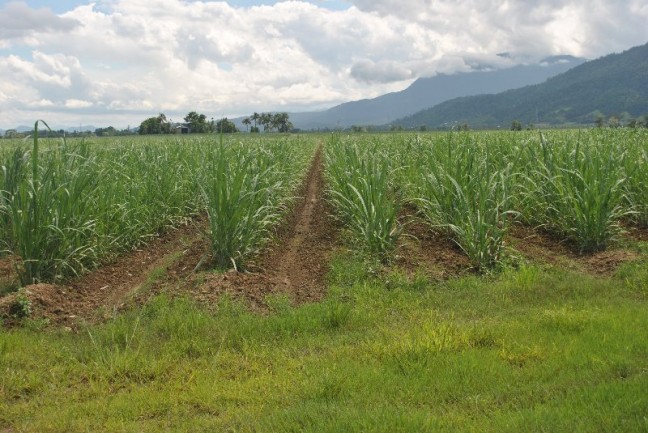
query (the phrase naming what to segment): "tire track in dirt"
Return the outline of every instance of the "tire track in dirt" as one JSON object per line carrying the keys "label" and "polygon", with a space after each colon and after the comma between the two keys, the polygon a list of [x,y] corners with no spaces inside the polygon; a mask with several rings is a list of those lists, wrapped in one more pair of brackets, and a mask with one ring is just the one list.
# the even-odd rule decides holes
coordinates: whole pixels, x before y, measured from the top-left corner
{"label": "tire track in dirt", "polygon": [[174,293],[189,291],[193,298],[212,305],[224,294],[246,301],[254,309],[263,310],[267,309],[266,296],[273,294],[285,294],[296,304],[321,300],[326,294],[326,275],[329,269],[330,254],[337,246],[338,228],[331,216],[331,210],[324,197],[324,184],[322,148],[320,145],[314,157],[305,180],[297,192],[298,199],[292,210],[278,230],[277,240],[248,266],[253,272],[242,273],[231,271],[224,274],[204,273],[192,276],[182,284],[175,284]]}
{"label": "tire track in dirt", "polygon": [[318,248],[318,244],[333,240],[333,225],[328,221],[316,220],[316,216],[329,213],[324,209],[323,196],[324,183],[321,151],[320,147],[315,157],[308,180],[305,196],[302,200],[301,208],[295,217],[292,218],[296,220],[292,227],[292,231],[285,241],[285,250],[281,251],[276,258],[276,278],[278,283],[284,285],[286,291],[293,292],[299,299],[304,298],[308,299],[314,286],[318,285],[317,281],[313,280],[313,276],[321,276],[328,258],[318,253],[318,257],[313,257],[313,252],[321,253],[325,251]]}

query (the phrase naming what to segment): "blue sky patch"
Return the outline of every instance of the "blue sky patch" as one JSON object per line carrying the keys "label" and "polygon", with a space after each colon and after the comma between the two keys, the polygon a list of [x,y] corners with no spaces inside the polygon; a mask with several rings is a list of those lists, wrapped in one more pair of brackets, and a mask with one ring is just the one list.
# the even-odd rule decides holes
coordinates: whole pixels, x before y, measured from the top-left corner
{"label": "blue sky patch", "polygon": [[[73,0],[59,0],[55,1],[47,0],[24,0],[31,8],[40,8],[44,7],[49,9],[58,14],[64,13],[73,9],[81,5],[85,5],[91,3],[109,3],[106,1],[96,2]],[[320,7],[332,10],[346,10],[351,6],[350,2],[342,0],[302,0]],[[262,5],[273,5],[280,2],[275,0],[231,0],[226,2],[234,7],[248,7]],[[7,3],[3,0],[0,4]]]}

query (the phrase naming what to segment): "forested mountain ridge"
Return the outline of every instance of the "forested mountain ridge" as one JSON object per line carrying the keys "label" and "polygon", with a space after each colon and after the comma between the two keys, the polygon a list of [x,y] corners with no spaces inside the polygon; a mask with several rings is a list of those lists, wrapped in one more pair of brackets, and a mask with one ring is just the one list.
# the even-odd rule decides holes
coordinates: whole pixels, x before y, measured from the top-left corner
{"label": "forested mountain ridge", "polygon": [[577,66],[542,83],[499,93],[457,98],[445,102],[394,122],[405,128],[414,128],[422,126],[437,128],[455,124],[467,124],[472,127],[486,127],[509,126],[514,119],[523,123],[544,124],[591,124],[602,116],[632,117],[648,115],[648,43],[617,54],[612,54]]}
{"label": "forested mountain ridge", "polygon": [[478,70],[450,75],[442,74],[431,77],[419,78],[404,90],[390,93],[374,98],[347,102],[323,111],[290,113],[290,117],[296,128],[303,129],[334,128],[345,128],[354,125],[377,125],[384,124],[457,97],[487,93],[495,93],[532,84],[540,83],[553,76],[557,75],[583,63],[586,60],[569,56],[553,56],[536,64],[520,65],[503,69]]}

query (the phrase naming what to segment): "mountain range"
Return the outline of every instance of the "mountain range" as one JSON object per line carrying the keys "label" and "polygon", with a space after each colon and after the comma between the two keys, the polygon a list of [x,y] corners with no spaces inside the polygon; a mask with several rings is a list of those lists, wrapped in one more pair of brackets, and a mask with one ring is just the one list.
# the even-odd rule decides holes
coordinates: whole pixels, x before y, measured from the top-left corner
{"label": "mountain range", "polygon": [[599,117],[640,117],[648,114],[648,43],[617,54],[612,54],[584,63],[541,83],[499,93],[455,98],[393,122],[405,128],[417,128],[423,125],[433,128],[456,123],[465,123],[472,127],[486,127],[509,126],[514,119],[526,123],[554,125],[577,124],[591,124]]}
{"label": "mountain range", "polygon": [[521,65],[499,70],[479,70],[451,75],[441,74],[431,77],[419,78],[404,90],[383,95],[375,98],[349,102],[338,105],[324,111],[290,113],[290,118],[295,127],[306,130],[328,128],[345,128],[355,125],[383,125],[454,98],[485,93],[495,93],[528,85],[540,83],[553,76],[557,75],[583,63],[586,60],[569,56],[554,56],[543,60],[537,64]]}
{"label": "mountain range", "polygon": [[[97,129],[94,125],[71,126],[56,126],[50,125],[53,130],[58,131],[63,130],[68,133],[79,132],[93,132]],[[29,126],[21,125],[15,128],[16,132],[21,133],[29,132],[34,130],[34,125]],[[42,125],[38,129],[43,131],[47,129]],[[0,135],[4,135],[4,130],[0,129]]]}

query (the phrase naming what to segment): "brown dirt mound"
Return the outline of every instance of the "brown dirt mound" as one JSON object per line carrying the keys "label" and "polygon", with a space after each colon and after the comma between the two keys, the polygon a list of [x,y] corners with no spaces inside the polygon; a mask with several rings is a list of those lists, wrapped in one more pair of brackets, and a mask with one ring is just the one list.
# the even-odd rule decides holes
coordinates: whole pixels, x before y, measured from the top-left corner
{"label": "brown dirt mound", "polygon": [[630,239],[636,241],[648,242],[648,228],[644,227],[638,227],[629,225],[622,228],[625,230],[625,236]]}
{"label": "brown dirt mound", "polygon": [[11,257],[3,257],[0,261],[0,279],[14,279],[15,277],[14,259]]}
{"label": "brown dirt mound", "polygon": [[[604,251],[588,254],[578,254],[566,244],[543,232],[527,226],[516,224],[510,230],[508,240],[511,246],[526,258],[540,263],[544,263],[595,275],[608,276],[614,274],[620,265],[638,259],[641,254],[618,247],[613,247]],[[633,235],[630,239],[637,240],[641,239]]]}
{"label": "brown dirt mound", "polygon": [[587,257],[583,257],[581,261],[583,265],[589,273],[601,275],[613,275],[622,264],[640,259],[640,254],[634,251],[619,249],[612,249],[595,253]]}
{"label": "brown dirt mound", "polygon": [[405,206],[398,219],[406,225],[400,244],[395,253],[394,265],[404,270],[410,275],[421,271],[434,279],[441,280],[471,272],[471,264],[467,257],[456,244],[448,237],[435,232],[418,217],[416,209],[411,206]]}
{"label": "brown dirt mound", "polygon": [[18,259],[11,256],[0,258],[0,296],[2,296],[6,293],[13,291],[20,286],[20,282],[15,270],[15,264]]}

